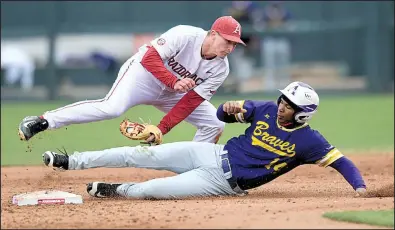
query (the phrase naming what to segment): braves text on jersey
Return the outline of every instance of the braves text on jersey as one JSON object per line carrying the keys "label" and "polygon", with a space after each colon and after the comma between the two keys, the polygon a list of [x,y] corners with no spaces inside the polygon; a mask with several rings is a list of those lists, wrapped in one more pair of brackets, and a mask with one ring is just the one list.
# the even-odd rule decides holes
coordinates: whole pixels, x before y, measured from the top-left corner
{"label": "braves text on jersey", "polygon": [[274,102],[256,101],[245,100],[241,102],[247,113],[235,115],[237,121],[251,123],[250,127],[245,130],[245,134],[232,138],[226,143],[225,148],[228,152],[229,158],[231,164],[233,176],[237,178],[237,182],[242,189],[250,189],[261,185],[270,181],[302,164],[316,164],[325,167],[343,156],[341,152],[336,148],[328,143],[326,139],[317,131],[310,128],[310,126],[306,123],[294,129],[287,129],[281,126],[277,122],[277,106]]}

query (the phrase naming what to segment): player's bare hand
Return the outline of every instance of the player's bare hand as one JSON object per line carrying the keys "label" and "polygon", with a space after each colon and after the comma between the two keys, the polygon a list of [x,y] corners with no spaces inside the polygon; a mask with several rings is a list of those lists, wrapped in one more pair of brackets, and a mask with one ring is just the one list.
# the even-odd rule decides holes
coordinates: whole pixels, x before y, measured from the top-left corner
{"label": "player's bare hand", "polygon": [[195,87],[195,81],[193,79],[189,78],[185,78],[176,82],[174,86],[174,90],[176,90],[178,92],[186,92]]}
{"label": "player's bare hand", "polygon": [[152,145],[155,141],[155,136],[156,135],[152,134],[143,142],[140,143],[145,144],[147,144]]}
{"label": "player's bare hand", "polygon": [[355,197],[360,197],[364,198],[369,197],[369,194],[367,190],[365,189],[367,188],[357,188],[356,191]]}
{"label": "player's bare hand", "polygon": [[223,106],[223,111],[227,113],[228,115],[233,114],[241,113],[245,113],[248,111],[243,108],[242,107],[241,103],[240,103],[237,101],[227,101]]}

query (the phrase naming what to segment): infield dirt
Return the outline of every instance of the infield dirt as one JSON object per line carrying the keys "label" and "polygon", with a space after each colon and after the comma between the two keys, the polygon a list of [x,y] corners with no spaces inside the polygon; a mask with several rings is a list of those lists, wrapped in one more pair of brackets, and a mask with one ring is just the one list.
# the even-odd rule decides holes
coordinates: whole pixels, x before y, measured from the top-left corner
{"label": "infield dirt", "polygon": [[[158,177],[172,176],[172,172],[130,168],[120,169],[92,169],[80,171],[71,171],[59,172],[45,166],[2,167],[1,178],[1,228],[140,228],[277,228],[352,228],[356,229],[371,228],[373,226],[333,221],[322,217],[322,214],[328,211],[355,210],[377,210],[394,208],[394,152],[386,153],[353,155],[349,157],[359,168],[367,184],[371,198],[354,198],[354,190],[337,171],[331,168],[323,168],[313,165],[301,166],[271,182],[258,188],[251,190],[249,195],[244,197],[214,197],[199,199],[157,201],[149,200],[100,199],[90,197],[86,192],[86,183],[94,181],[117,182],[133,181],[138,182]],[[17,194],[49,189],[54,189],[83,195],[84,205],[62,205],[18,206],[12,204],[12,196]]]}

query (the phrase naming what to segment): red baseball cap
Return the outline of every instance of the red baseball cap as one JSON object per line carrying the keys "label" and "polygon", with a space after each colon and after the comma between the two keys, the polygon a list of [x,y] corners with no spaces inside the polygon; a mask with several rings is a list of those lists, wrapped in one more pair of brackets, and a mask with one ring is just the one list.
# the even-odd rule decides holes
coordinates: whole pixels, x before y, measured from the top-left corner
{"label": "red baseball cap", "polygon": [[239,22],[232,17],[230,16],[224,16],[219,18],[212,24],[211,30],[218,32],[221,36],[227,40],[243,44],[245,46],[247,45],[240,39],[241,35],[241,26]]}

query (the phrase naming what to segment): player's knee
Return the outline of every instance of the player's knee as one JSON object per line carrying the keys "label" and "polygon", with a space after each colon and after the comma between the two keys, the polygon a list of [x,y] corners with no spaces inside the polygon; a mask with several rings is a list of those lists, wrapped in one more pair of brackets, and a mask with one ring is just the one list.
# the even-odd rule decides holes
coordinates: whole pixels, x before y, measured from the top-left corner
{"label": "player's knee", "polygon": [[110,101],[105,101],[107,102],[103,102],[103,110],[107,115],[108,117],[112,118],[116,118],[120,116],[126,112],[128,108],[127,107],[120,104],[117,104]]}
{"label": "player's knee", "polygon": [[217,143],[218,142],[220,137],[222,134],[225,127],[225,123],[220,121],[219,121],[213,125],[207,126],[202,126],[198,128],[200,136],[199,134],[199,138],[200,137],[204,136],[204,138],[196,139],[196,137],[195,136],[195,141],[208,141],[213,143]]}
{"label": "player's knee", "polygon": [[225,127],[225,123],[221,121],[218,120],[216,123],[209,125],[205,126],[205,125],[198,127],[199,131],[208,135],[216,135],[222,133]]}
{"label": "player's knee", "polygon": [[213,133],[214,131],[217,135],[222,133],[225,127],[225,123],[219,120],[216,121],[218,122],[216,122],[214,127],[213,128]]}
{"label": "player's knee", "polygon": [[122,115],[122,114],[126,111],[118,109],[112,109],[114,110],[110,110],[108,113],[108,115],[112,118],[116,118]]}
{"label": "player's knee", "polygon": [[226,123],[219,120],[218,121],[218,126],[222,133],[225,127],[225,125]]}
{"label": "player's knee", "polygon": [[214,143],[218,143],[219,140],[222,134],[225,127],[225,123],[224,122],[220,122],[222,123],[219,123],[215,130],[215,134]]}

